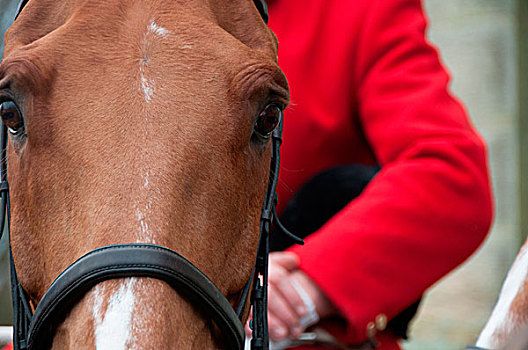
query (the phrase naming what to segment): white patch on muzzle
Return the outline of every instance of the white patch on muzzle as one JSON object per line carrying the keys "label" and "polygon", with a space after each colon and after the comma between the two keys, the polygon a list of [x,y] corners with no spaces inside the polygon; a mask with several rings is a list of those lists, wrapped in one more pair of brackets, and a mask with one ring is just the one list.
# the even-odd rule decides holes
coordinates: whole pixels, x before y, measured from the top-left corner
{"label": "white patch on muzzle", "polygon": [[127,278],[122,281],[118,290],[111,295],[108,299],[108,305],[104,314],[102,311],[103,303],[105,300],[104,289],[104,285],[97,285],[94,290],[93,295],[93,308],[92,312],[94,320],[94,341],[96,350],[121,350],[129,349],[131,344],[129,344],[132,333],[132,315],[134,312],[135,304],[134,287],[136,283],[136,278]]}

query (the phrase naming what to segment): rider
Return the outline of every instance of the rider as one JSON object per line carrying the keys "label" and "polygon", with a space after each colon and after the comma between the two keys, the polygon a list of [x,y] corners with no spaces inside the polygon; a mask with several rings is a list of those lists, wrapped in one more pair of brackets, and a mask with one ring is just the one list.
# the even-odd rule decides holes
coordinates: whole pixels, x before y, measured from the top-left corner
{"label": "rider", "polygon": [[[437,51],[425,38],[426,21],[420,0],[360,0],[356,1],[268,0],[271,27],[279,39],[279,63],[288,78],[291,89],[291,106],[285,111],[279,194],[279,211],[283,211],[294,194],[314,176],[329,169],[341,175],[344,164],[379,165],[380,169],[360,196],[351,202],[305,240],[305,246],[295,246],[284,252],[273,253],[270,258],[269,321],[271,339],[277,341],[296,337],[304,330],[306,314],[322,319],[318,325],[346,344],[358,344],[370,340],[378,341],[381,349],[399,349],[398,340],[406,335],[407,324],[425,290],[468,257],[484,239],[491,222],[492,208],[485,144],[469,122],[466,111],[448,89],[449,76],[439,59]],[[311,302],[316,312],[309,312]]]}

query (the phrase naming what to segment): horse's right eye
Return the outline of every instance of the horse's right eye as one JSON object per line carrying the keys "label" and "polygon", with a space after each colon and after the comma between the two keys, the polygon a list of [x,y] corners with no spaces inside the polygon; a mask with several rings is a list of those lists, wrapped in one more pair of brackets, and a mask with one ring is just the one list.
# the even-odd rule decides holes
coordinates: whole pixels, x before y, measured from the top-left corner
{"label": "horse's right eye", "polygon": [[22,115],[17,105],[12,100],[8,100],[0,103],[0,117],[3,122],[7,127],[9,131],[12,135],[17,136],[24,132],[24,123]]}

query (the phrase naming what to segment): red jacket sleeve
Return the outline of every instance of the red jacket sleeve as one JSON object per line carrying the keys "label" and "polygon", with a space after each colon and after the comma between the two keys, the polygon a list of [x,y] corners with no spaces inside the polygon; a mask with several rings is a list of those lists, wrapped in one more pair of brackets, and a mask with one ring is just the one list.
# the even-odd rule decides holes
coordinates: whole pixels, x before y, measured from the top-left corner
{"label": "red jacket sleeve", "polygon": [[348,341],[355,342],[365,339],[365,326],[381,312],[392,318],[419,298],[426,289],[469,256],[483,240],[490,226],[492,209],[485,145],[472,127],[462,106],[448,92],[449,77],[440,62],[437,52],[425,39],[426,22],[419,0],[372,0],[365,15],[357,50],[357,60],[353,62],[360,118],[366,136],[382,168],[360,197],[352,202],[317,232],[308,238],[305,245],[292,249],[300,256],[301,267],[322,289],[338,308],[347,322]]}

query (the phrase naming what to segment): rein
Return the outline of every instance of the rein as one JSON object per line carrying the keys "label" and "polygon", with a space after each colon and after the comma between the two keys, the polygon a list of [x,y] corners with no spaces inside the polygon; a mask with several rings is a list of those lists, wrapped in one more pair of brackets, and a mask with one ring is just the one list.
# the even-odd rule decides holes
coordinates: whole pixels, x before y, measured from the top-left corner
{"label": "rein", "polygon": [[[13,344],[15,350],[33,350],[50,348],[51,335],[70,309],[95,285],[105,280],[129,277],[149,277],[162,280],[189,299],[194,305],[198,305],[216,324],[220,329],[228,349],[244,349],[244,329],[242,323],[245,308],[250,291],[253,311],[251,350],[269,350],[269,337],[267,317],[267,298],[269,235],[272,223],[284,234],[300,244],[304,244],[302,240],[286,230],[279,222],[275,209],[277,201],[276,189],[278,180],[280,156],[280,147],[282,140],[282,119],[279,126],[272,134],[270,173],[260,221],[260,229],[256,260],[252,274],[242,292],[240,301],[235,311],[227,299],[210,279],[189,261],[178,253],[168,248],[152,244],[117,244],[100,247],[87,253],[69,266],[58,276],[45,293],[33,312],[29,298],[18,280],[10,245],[11,284],[13,303]],[[7,224],[8,235],[10,226],[10,212],[9,189],[7,175],[7,149],[8,137],[7,128],[2,122],[0,137],[1,156],[0,169],[0,224],[2,228]],[[264,0],[252,0],[266,24],[268,17],[267,6]],[[23,0],[19,6],[16,17],[20,14],[28,0]]]}

